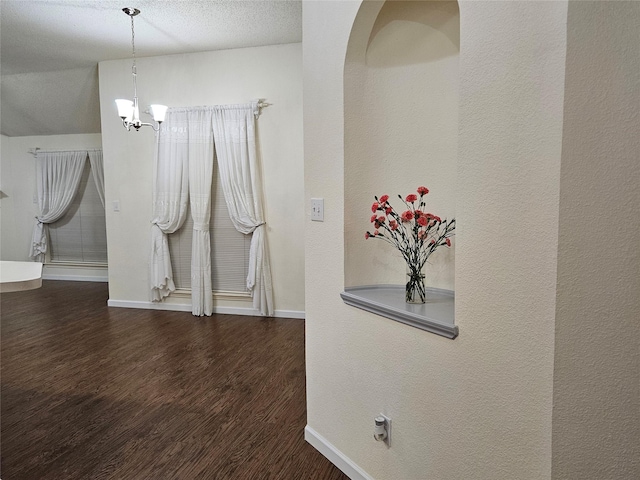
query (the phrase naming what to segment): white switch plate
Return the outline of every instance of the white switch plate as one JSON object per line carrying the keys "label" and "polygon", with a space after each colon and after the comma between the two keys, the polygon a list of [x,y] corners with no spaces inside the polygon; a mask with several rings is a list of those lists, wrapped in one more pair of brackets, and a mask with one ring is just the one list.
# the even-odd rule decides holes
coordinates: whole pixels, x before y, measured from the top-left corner
{"label": "white switch plate", "polygon": [[324,198],[311,198],[311,221],[324,221]]}
{"label": "white switch plate", "polygon": [[113,211],[115,212],[119,212],[120,210],[120,206],[119,201],[113,201],[112,203],[113,207]]}

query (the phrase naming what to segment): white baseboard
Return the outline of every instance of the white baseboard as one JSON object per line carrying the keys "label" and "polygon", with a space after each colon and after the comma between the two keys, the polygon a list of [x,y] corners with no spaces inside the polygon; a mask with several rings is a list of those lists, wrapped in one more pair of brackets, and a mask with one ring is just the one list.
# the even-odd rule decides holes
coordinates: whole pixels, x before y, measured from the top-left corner
{"label": "white baseboard", "polygon": [[59,280],[72,281],[95,282],[101,282],[108,283],[108,276],[96,276],[74,275],[46,274],[45,273],[42,277],[43,280]]}
{"label": "white baseboard", "polygon": [[[190,304],[177,304],[158,302],[152,302],[117,300],[109,299],[107,304],[109,307],[128,308],[174,311],[191,312],[192,308]],[[258,311],[252,308],[218,306],[213,308],[213,312],[219,314],[224,314],[250,316],[262,316]],[[274,317],[283,318],[305,319],[305,312],[301,311],[285,310],[275,310]]]}
{"label": "white baseboard", "polygon": [[287,318],[300,319],[304,320],[305,318],[305,313],[304,311],[282,310],[275,310],[274,313],[274,317],[283,318]]}
{"label": "white baseboard", "polygon": [[305,428],[305,440],[310,444],[352,480],[374,480],[369,475],[350,459],[324,438],[313,429],[307,425]]}

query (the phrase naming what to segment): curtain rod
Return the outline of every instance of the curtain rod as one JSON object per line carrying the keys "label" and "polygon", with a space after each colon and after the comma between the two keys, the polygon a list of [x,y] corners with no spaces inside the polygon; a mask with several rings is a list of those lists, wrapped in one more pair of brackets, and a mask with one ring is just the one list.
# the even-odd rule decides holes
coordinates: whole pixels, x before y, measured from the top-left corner
{"label": "curtain rod", "polygon": [[258,111],[256,115],[255,114],[256,118],[262,113],[262,109],[272,105],[271,103],[266,102],[266,100],[262,99],[258,99],[257,103]]}
{"label": "curtain rod", "polygon": [[87,152],[102,151],[102,148],[89,148],[85,149],[65,150],[43,150],[39,147],[28,148],[27,152],[35,157],[37,157],[38,152],[45,153],[51,153],[74,152],[81,152],[85,151]]}
{"label": "curtain rod", "polygon": [[[206,109],[219,109],[228,110],[243,107],[247,105],[254,104],[257,108],[256,117],[261,113],[261,109],[274,105],[266,101],[266,99],[256,99],[246,104],[232,104],[210,105],[206,105],[186,107],[169,107],[169,111],[180,111],[186,109],[195,109],[199,108]],[[152,112],[148,109],[143,112],[149,114]]]}

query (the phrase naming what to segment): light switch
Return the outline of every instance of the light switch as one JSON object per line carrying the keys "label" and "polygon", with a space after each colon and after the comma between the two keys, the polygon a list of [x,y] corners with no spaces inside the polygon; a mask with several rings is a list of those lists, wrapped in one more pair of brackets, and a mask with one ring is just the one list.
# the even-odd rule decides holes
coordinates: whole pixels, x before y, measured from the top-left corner
{"label": "light switch", "polygon": [[119,212],[120,210],[120,206],[119,201],[113,201],[112,204],[114,213],[115,212]]}
{"label": "light switch", "polygon": [[311,221],[324,221],[324,202],[323,198],[311,198]]}

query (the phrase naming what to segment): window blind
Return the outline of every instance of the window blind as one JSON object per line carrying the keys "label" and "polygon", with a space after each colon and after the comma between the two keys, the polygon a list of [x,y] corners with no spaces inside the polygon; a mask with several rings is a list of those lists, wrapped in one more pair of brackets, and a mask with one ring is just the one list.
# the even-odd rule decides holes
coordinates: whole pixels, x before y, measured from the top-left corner
{"label": "window blind", "polygon": [[105,211],[100,199],[92,174],[89,161],[87,160],[77,193],[69,209],[61,219],[49,225],[50,253],[50,263],[78,263],[107,264],[107,249]]}
{"label": "window blind", "polygon": [[[245,235],[237,231],[230,220],[223,193],[217,168],[214,168],[210,226],[212,275],[212,289],[217,292],[247,292],[246,281],[249,265],[249,254],[251,239],[251,235]],[[193,228],[193,221],[191,217],[191,210],[188,206],[187,217],[180,230],[168,236],[174,284],[179,289],[191,289],[191,259]]]}

